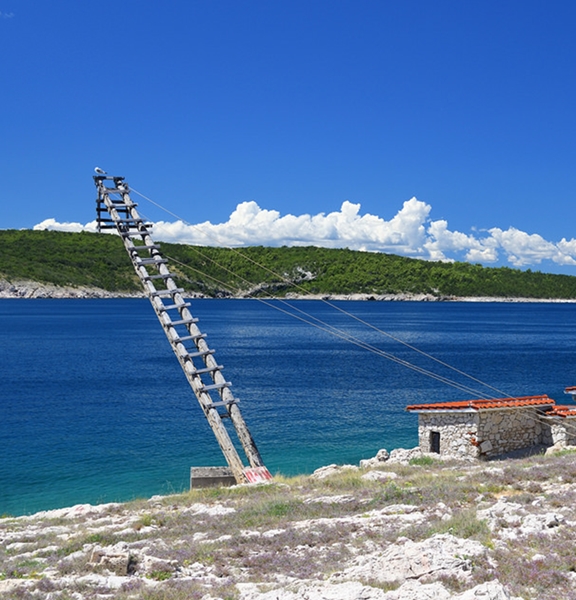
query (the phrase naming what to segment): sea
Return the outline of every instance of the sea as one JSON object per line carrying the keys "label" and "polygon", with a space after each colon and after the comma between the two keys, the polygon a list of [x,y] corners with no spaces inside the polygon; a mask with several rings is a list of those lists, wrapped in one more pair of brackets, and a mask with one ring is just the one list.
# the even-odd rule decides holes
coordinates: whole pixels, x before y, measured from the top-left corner
{"label": "sea", "polygon": [[[191,309],[228,380],[266,465],[273,474],[305,474],[330,463],[353,463],[374,456],[380,449],[409,448],[417,445],[417,416],[404,410],[410,404],[478,398],[547,394],[563,405],[573,403],[563,390],[576,383],[576,304],[560,303],[318,301],[314,300],[274,301],[193,299]],[[123,501],[188,490],[190,467],[225,465],[223,456],[147,299],[2,299],[0,307],[0,515],[21,515],[78,504]]]}

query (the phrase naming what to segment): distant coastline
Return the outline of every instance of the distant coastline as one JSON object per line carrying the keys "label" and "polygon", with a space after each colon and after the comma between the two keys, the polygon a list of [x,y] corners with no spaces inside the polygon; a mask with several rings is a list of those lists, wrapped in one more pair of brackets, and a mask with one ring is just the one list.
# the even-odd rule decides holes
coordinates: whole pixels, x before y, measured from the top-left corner
{"label": "distant coastline", "polygon": [[[276,297],[390,301],[423,301],[526,302],[546,302],[564,299],[576,300],[576,276],[500,267],[489,267],[463,262],[450,263],[397,256],[392,254],[314,247],[276,247],[248,246],[240,250],[215,247],[196,247],[161,242],[161,249],[170,261],[172,272],[188,297],[223,298]],[[143,289],[121,240],[116,236],[48,231],[0,230],[0,298],[98,298],[141,297]]]}
{"label": "distant coastline", "polygon": [[[576,303],[576,299],[504,297],[482,296],[466,297],[442,295],[401,293],[395,294],[368,294],[364,293],[348,294],[300,294],[288,293],[282,299],[291,300],[365,301],[393,302],[398,301],[431,302],[471,302],[542,303]],[[86,286],[59,286],[26,280],[10,282],[0,278],[0,299],[102,299],[125,298],[144,298],[145,294],[141,292],[113,292],[99,288]],[[187,297],[212,299],[212,297],[198,293],[189,294],[183,293]],[[253,296],[240,294],[227,297],[233,299],[242,299],[253,298]]]}

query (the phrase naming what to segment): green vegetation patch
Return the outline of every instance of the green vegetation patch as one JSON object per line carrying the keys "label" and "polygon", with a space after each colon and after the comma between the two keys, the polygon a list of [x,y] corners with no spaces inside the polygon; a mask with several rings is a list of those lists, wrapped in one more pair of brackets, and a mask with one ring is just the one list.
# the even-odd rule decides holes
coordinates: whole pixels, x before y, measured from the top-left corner
{"label": "green vegetation patch", "polygon": [[[248,296],[284,296],[288,293],[329,295],[359,293],[376,296],[390,294],[428,294],[439,297],[461,296],[514,297],[576,299],[576,277],[513,269],[507,267],[493,268],[463,262],[449,263],[419,260],[388,254],[313,247],[287,247],[275,248],[258,246],[236,249],[191,246],[180,244],[161,243],[161,253],[170,260],[170,269],[178,278],[179,285],[189,293],[200,293],[209,297]],[[0,230],[0,276],[10,281],[27,280],[60,286],[90,286],[113,292],[139,292],[141,287],[120,238],[114,235],[24,230]]]}

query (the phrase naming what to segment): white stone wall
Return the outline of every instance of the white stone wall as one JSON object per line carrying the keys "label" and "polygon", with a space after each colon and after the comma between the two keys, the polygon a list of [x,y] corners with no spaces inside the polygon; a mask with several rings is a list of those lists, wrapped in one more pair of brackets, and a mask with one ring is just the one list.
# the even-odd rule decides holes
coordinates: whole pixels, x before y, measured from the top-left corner
{"label": "white stone wall", "polygon": [[570,446],[576,445],[576,418],[572,417],[544,417],[542,429],[542,443],[548,446],[557,445]]}
{"label": "white stone wall", "polygon": [[542,425],[537,410],[533,408],[517,408],[492,411],[482,411],[478,433],[480,441],[489,440],[492,447],[486,454],[487,456],[504,453],[537,445],[541,443],[542,433]]}
{"label": "white stone wall", "polygon": [[479,449],[477,445],[478,413],[466,413],[447,412],[443,413],[419,413],[419,445],[422,451],[431,452],[431,432],[440,432],[440,454],[475,457],[479,457]]}
{"label": "white stone wall", "polygon": [[565,435],[566,445],[572,446],[576,445],[576,417],[564,417],[566,418],[561,418],[562,426],[565,430]]}
{"label": "white stone wall", "polygon": [[[431,452],[431,433],[437,431],[440,435],[440,454],[475,457],[497,455],[543,443],[546,429],[542,427],[537,410],[533,408],[517,408],[513,409],[488,410],[469,412],[432,412],[419,414],[419,444],[422,451]],[[576,441],[576,431],[573,436]]]}

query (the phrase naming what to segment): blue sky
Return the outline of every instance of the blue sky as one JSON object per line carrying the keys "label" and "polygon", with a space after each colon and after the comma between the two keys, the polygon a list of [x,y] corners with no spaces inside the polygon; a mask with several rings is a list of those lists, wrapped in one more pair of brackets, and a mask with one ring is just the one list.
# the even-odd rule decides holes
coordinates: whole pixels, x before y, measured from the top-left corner
{"label": "blue sky", "polygon": [[197,227],[187,227],[142,201],[141,211],[160,224],[155,237],[200,243],[240,244],[315,244],[391,252],[426,258],[467,260],[576,275],[575,121],[576,3],[565,1],[424,0],[156,1],[0,0],[0,228],[80,228],[94,219],[93,169],[96,165],[125,178],[131,186]]}

